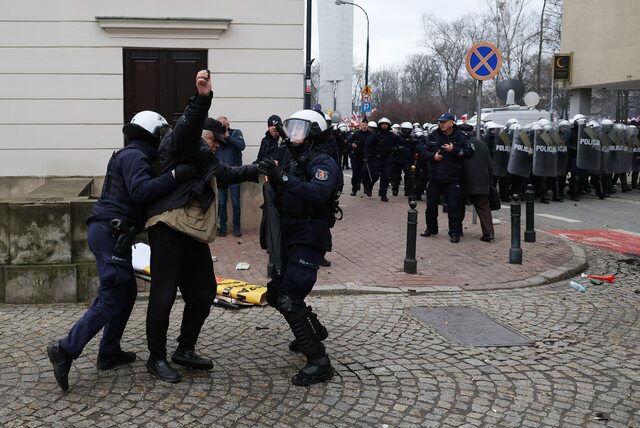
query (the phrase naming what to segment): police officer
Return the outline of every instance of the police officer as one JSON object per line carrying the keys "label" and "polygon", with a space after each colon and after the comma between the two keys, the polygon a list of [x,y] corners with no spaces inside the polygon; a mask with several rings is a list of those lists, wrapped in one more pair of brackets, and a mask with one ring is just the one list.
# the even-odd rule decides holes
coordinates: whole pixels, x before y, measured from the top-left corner
{"label": "police officer", "polygon": [[404,197],[408,196],[409,187],[408,178],[411,164],[414,159],[415,145],[415,141],[412,137],[413,127],[410,122],[402,122],[400,126],[400,131],[398,136],[392,141],[391,170],[391,178],[392,192],[393,196],[397,196],[399,192],[399,186],[402,179],[402,174],[404,174],[404,184],[405,192]]}
{"label": "police officer", "polygon": [[72,327],[67,336],[47,347],[47,354],[53,366],[56,381],[63,391],[69,390],[68,375],[72,362],[80,356],[85,346],[100,330],[104,329],[98,352],[97,365],[98,370],[108,370],[118,365],[132,363],[136,357],[136,353],[123,351],[120,342],[136,299],[137,287],[132,264],[131,245],[138,231],[142,231],[147,220],[146,211],[148,203],[176,188],[176,184],[197,175],[197,170],[182,164],[156,177],[152,165],[157,156],[158,145],[163,135],[170,129],[165,119],[154,111],[143,111],[136,114],[129,124],[124,125],[123,132],[126,142],[124,148],[114,153],[108,164],[100,198],[94,206],[88,221],[88,244],[96,259],[97,269],[100,282],[96,299],[80,320]]}
{"label": "police officer", "polygon": [[423,131],[418,130],[413,135],[415,142],[415,148],[414,163],[416,166],[416,173],[415,194],[416,200],[422,200],[422,196],[426,189],[428,181],[427,163],[422,154],[426,146],[427,137],[425,136]]}
{"label": "police officer", "polygon": [[[368,180],[368,173],[363,169],[364,147],[366,142],[370,134],[366,121],[359,124],[359,129],[350,135],[348,142],[349,152],[351,158],[352,174],[351,183],[352,187],[351,196],[356,196],[361,184],[365,178]],[[365,180],[365,190],[367,187]]]}
{"label": "police officer", "polygon": [[390,131],[391,122],[388,118],[384,117],[378,121],[377,127],[377,131],[370,136],[365,146],[365,162],[367,162],[371,173],[371,187],[380,179],[379,195],[382,202],[388,202],[387,194],[391,173],[391,157],[393,146],[398,137]]}
{"label": "police officer", "polygon": [[333,369],[322,341],[328,336],[327,330],[319,321],[317,316],[304,301],[316,282],[319,264],[326,252],[331,250],[332,240],[330,229],[334,222],[334,210],[341,173],[339,166],[327,152],[331,149],[327,142],[331,132],[320,114],[312,110],[302,110],[294,114],[283,123],[293,146],[293,152],[286,155],[282,166],[270,160],[264,160],[258,166],[259,172],[266,175],[277,196],[277,208],[281,223],[282,246],[281,251],[283,271],[281,276],[273,278],[268,284],[267,302],[283,315],[296,338],[289,345],[290,350],[304,354],[308,363],[290,380],[294,385],[305,386],[332,379]]}
{"label": "police officer", "polygon": [[427,237],[438,234],[438,205],[441,195],[444,195],[448,208],[449,232],[450,240],[453,244],[459,242],[462,231],[462,205],[461,180],[462,160],[473,156],[473,151],[466,134],[457,129],[454,116],[450,113],[444,113],[438,119],[439,128],[430,135],[423,155],[429,163],[428,169],[429,181],[427,188],[426,229],[420,236]]}

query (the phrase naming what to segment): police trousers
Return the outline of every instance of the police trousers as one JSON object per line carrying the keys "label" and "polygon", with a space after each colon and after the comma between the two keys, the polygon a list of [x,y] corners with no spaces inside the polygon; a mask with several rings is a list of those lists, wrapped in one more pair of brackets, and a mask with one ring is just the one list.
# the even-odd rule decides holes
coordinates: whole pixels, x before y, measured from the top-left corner
{"label": "police trousers", "polygon": [[163,223],[159,223],[149,228],[149,238],[151,250],[151,266],[152,284],[150,290],[146,322],[147,338],[151,359],[155,361],[166,358],[167,334],[171,310],[179,288],[185,304],[183,312],[180,334],[177,339],[180,348],[187,350],[194,349],[202,327],[209,314],[216,292],[216,283],[210,249],[208,244],[203,243],[175,230]]}
{"label": "police trousers", "polygon": [[114,251],[116,239],[112,237],[110,225],[106,222],[91,222],[88,228],[88,241],[89,247],[95,256],[99,280],[99,286],[97,296],[92,305],[71,329],[67,336],[60,341],[60,345],[72,358],[77,359],[86,345],[100,330],[104,328],[103,334],[99,347],[99,354],[118,354],[121,350],[120,341],[134,305],[137,293],[137,287],[131,262],[131,248],[123,257],[115,256]]}

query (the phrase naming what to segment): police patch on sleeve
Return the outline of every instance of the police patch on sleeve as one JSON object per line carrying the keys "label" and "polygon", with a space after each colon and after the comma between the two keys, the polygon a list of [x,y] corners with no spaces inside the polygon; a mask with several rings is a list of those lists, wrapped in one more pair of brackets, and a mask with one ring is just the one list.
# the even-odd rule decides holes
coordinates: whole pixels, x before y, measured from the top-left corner
{"label": "police patch on sleeve", "polygon": [[327,181],[329,177],[329,172],[325,170],[321,169],[317,169],[316,173],[315,174],[315,178],[320,181]]}

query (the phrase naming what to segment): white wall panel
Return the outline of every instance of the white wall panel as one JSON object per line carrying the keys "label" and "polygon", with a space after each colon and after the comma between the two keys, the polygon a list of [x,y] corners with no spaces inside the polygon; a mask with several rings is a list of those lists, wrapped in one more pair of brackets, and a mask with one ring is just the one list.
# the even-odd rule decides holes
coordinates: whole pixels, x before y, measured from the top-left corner
{"label": "white wall panel", "polygon": [[105,174],[107,163],[114,150],[37,150],[32,151],[14,150],[0,151],[0,170],[4,176],[101,176]]}
{"label": "white wall panel", "polygon": [[303,108],[303,98],[279,99],[260,99],[216,98],[214,96],[212,112],[222,112],[220,113],[213,113],[217,116],[222,114],[234,119],[237,122],[252,121],[257,117],[266,120],[272,114],[277,114],[284,120],[286,116]]}
{"label": "white wall panel", "polygon": [[[187,44],[193,47],[213,47],[220,44],[220,40],[176,39],[172,38],[160,39],[150,39],[145,37],[135,38],[110,38],[106,32],[100,28],[97,22],[38,22],[34,23],[16,22],[3,22],[0,28],[0,47],[58,47],[91,46],[99,47],[108,46],[157,47],[183,47]],[[304,43],[303,25],[291,25],[283,26],[271,25],[233,24],[223,34],[225,48],[291,49],[298,48]],[[47,37],[43,38],[44,33]]]}
{"label": "white wall panel", "polygon": [[80,75],[66,74],[62,75],[50,74],[6,74],[0,76],[0,99],[14,98],[21,99],[123,99],[123,82],[122,75]]}
{"label": "white wall panel", "polygon": [[123,102],[119,100],[0,100],[0,124],[122,124],[123,118]]}
{"label": "white wall panel", "polygon": [[302,53],[302,43],[297,49],[287,50],[278,50],[238,49],[217,47],[209,51],[209,67],[215,73],[261,73],[274,74],[298,72],[302,74],[304,65],[301,61]]}
{"label": "white wall panel", "polygon": [[291,74],[287,75],[253,74],[217,74],[213,77],[214,93],[216,98],[295,98],[300,96],[302,89],[303,82],[302,75],[297,75]]}
{"label": "white wall panel", "polygon": [[57,74],[66,73],[77,74],[81,73],[94,74],[122,74],[122,49],[118,47],[88,48],[73,47],[61,48],[35,48],[22,47],[18,48],[0,48],[1,59],[0,64],[0,73],[20,73],[29,74],[33,73],[40,74],[44,73]]}
{"label": "white wall panel", "polygon": [[34,125],[28,124],[22,125],[10,124],[0,125],[0,157],[3,150],[11,149],[15,150],[50,149],[108,149],[119,148],[123,145],[122,124],[104,125]]}

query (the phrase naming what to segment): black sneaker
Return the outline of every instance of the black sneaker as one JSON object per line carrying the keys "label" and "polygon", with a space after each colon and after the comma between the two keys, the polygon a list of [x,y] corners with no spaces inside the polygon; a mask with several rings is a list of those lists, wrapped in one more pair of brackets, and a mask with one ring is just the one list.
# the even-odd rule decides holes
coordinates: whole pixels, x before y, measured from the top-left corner
{"label": "black sneaker", "polygon": [[381,201],[384,202],[388,202],[389,200],[387,196],[381,196]]}
{"label": "black sneaker", "polygon": [[298,386],[309,386],[313,384],[329,380],[334,376],[334,371],[330,363],[329,358],[325,356],[319,359],[311,361],[296,374],[291,379],[291,384]]}
{"label": "black sneaker", "polygon": [[68,376],[73,360],[57,341],[56,343],[52,344],[47,347],[47,355],[53,366],[54,374],[57,383],[62,390],[66,392],[69,388],[68,380]]}
{"label": "black sneaker", "polygon": [[97,363],[97,370],[108,370],[114,368],[115,366],[133,363],[136,358],[136,352],[129,352],[121,351],[120,353],[114,354],[98,354]]}
{"label": "black sneaker", "polygon": [[172,362],[187,367],[194,369],[201,370],[209,370],[213,368],[213,363],[211,359],[205,358],[198,355],[196,353],[194,350],[186,350],[179,348],[173,353],[171,358]]}
{"label": "black sneaker", "polygon": [[439,234],[437,233],[439,232],[432,232],[428,230],[425,230],[424,232],[420,234],[420,236],[424,237],[428,237]]}
{"label": "black sneaker", "polygon": [[170,365],[166,359],[159,360],[154,362],[153,360],[149,359],[146,364],[148,371],[160,380],[171,383],[177,383],[181,381],[181,375]]}
{"label": "black sneaker", "polygon": [[450,242],[453,243],[458,243],[460,240],[460,236],[457,234],[452,234],[450,237]]}
{"label": "black sneaker", "polygon": [[325,267],[330,267],[332,263],[325,258],[323,258],[320,263],[320,266]]}
{"label": "black sneaker", "polygon": [[490,242],[495,239],[495,238],[494,234],[487,234],[489,235],[484,235],[479,239],[482,241],[486,242]]}

